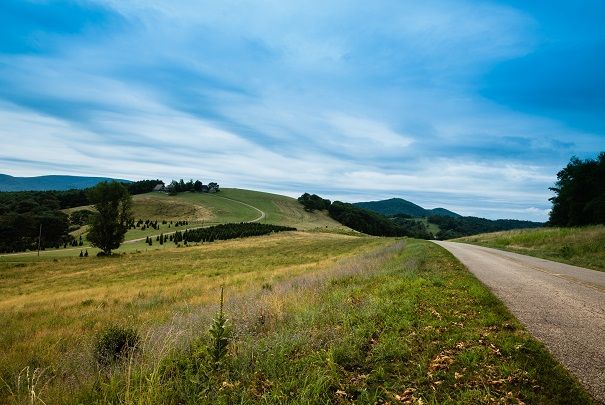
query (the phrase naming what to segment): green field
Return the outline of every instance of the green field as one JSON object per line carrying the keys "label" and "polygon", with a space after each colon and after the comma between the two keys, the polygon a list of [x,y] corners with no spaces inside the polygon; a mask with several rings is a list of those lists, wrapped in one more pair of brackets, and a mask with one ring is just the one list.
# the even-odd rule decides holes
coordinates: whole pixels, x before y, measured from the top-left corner
{"label": "green field", "polygon": [[477,235],[456,239],[455,241],[480,245],[519,253],[593,269],[605,272],[605,225],[592,226],[573,228],[543,228],[500,232]]}
{"label": "green field", "polygon": [[[329,217],[326,212],[306,212],[295,198],[274,194],[248,190],[226,188],[217,193],[193,193],[187,192],[172,196],[162,193],[150,193],[133,196],[133,209],[135,220],[141,219],[158,221],[159,229],[148,228],[144,230],[140,228],[129,230],[125,237],[125,243],[116,252],[121,253],[138,252],[174,247],[172,243],[161,247],[154,239],[161,233],[167,234],[176,231],[225,223],[254,222],[291,226],[301,230],[347,234],[355,233]],[[84,238],[85,246],[74,248],[49,249],[42,252],[42,256],[56,258],[78,256],[81,249],[88,250],[89,254],[96,254],[99,250],[90,247]],[[0,261],[36,260],[36,252],[25,252],[20,254],[0,255]],[[173,224],[161,224],[162,220],[171,221],[188,221],[188,224],[177,227]],[[72,233],[77,239],[81,234],[85,238],[86,226]],[[68,214],[81,209],[93,209],[89,206],[64,209]],[[149,235],[153,240],[152,246],[145,244],[144,240]]]}
{"label": "green field", "polygon": [[[311,232],[290,232],[268,236],[227,241],[185,248],[168,248],[107,258],[44,258],[36,262],[0,262],[0,378],[0,402],[21,403],[29,401],[32,389],[45,403],[285,403],[328,403],[421,400],[425,403],[518,403],[591,403],[585,392],[508,313],[502,304],[448,253],[429,242]],[[144,341],[138,354],[128,363],[104,370],[95,364],[92,347],[99,330],[114,324],[136,328]],[[227,357],[219,370],[211,367],[207,357],[208,329],[215,312],[219,285],[225,285],[227,314],[234,333]]]}

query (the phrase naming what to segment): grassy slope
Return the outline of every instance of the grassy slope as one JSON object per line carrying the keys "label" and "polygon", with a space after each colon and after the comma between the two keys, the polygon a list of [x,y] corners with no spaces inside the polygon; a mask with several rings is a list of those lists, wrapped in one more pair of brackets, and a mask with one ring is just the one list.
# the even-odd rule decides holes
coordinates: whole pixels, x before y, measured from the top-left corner
{"label": "grassy slope", "polygon": [[377,254],[339,265],[327,272],[274,284],[262,294],[242,295],[226,309],[236,334],[229,355],[218,370],[213,369],[204,349],[209,343],[204,333],[193,341],[189,349],[177,350],[159,362],[135,365],[129,377],[122,375],[108,379],[104,389],[86,392],[82,398],[87,402],[142,403],[367,403],[394,402],[446,404],[451,403],[592,403],[587,394],[567,372],[555,362],[542,345],[532,338],[493,295],[474,278],[451,255],[435,245],[421,241],[409,241],[404,249],[386,249]]}
{"label": "grassy slope", "polygon": [[593,269],[605,272],[605,225],[579,228],[545,228],[499,232],[471,236],[454,240],[457,241],[501,249]]}
{"label": "grassy slope", "polygon": [[[293,198],[280,195],[249,190],[227,188],[216,194],[188,193],[181,193],[175,196],[170,196],[163,193],[150,193],[133,196],[133,209],[135,219],[143,219],[175,221],[188,220],[190,225],[177,228],[181,230],[188,228],[224,223],[252,221],[260,217],[260,213],[252,207],[256,207],[265,213],[265,217],[259,222],[296,227],[301,230],[316,229],[343,230],[348,229],[332,219],[324,212],[306,212],[300,204]],[[161,225],[159,230],[150,229],[144,230],[137,229],[129,231],[126,236],[126,240],[131,240],[173,231],[175,226]],[[67,214],[80,209],[91,209],[90,205],[64,210]],[[73,235],[78,237],[83,231],[75,231]]]}
{"label": "grassy slope", "polygon": [[[113,323],[133,326],[143,331],[152,329],[155,324],[168,322],[175,313],[187,313],[215,298],[217,286],[224,284],[232,295],[239,291],[260,290],[261,285],[312,271],[320,267],[330,266],[337,260],[389,243],[385,239],[314,233],[287,233],[261,237],[219,242],[203,246],[184,248],[171,248],[139,254],[135,253],[113,258],[73,258],[53,259],[42,257],[42,262],[0,263],[0,376],[14,387],[19,370],[28,365],[53,370],[86,379],[95,373],[88,346],[96,333],[102,328]],[[7,388],[0,382],[0,404]],[[64,381],[58,381],[54,389],[61,391]],[[67,392],[55,392],[53,396],[67,394]]]}

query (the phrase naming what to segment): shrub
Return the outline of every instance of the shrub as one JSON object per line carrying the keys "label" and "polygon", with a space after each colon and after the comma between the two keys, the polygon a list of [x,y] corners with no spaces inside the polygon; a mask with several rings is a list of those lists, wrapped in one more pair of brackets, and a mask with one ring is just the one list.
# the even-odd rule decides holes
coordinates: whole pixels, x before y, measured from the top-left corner
{"label": "shrub", "polygon": [[95,344],[95,357],[99,364],[104,365],[112,364],[126,357],[131,353],[135,351],[140,341],[139,335],[134,329],[115,326],[110,326],[102,331],[99,335]]}

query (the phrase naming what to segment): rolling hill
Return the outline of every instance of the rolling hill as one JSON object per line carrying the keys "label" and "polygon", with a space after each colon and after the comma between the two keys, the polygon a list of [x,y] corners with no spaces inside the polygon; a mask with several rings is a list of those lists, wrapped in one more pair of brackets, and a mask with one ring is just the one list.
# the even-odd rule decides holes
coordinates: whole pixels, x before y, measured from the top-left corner
{"label": "rolling hill", "polygon": [[460,217],[461,215],[443,208],[426,209],[409,201],[399,198],[393,198],[391,199],[376,201],[353,203],[358,207],[373,211],[386,216],[392,216],[398,214],[408,215],[412,217],[428,217],[433,215],[455,217]]}
{"label": "rolling hill", "polygon": [[[254,222],[294,227],[300,230],[324,230],[341,232],[351,230],[328,216],[327,212],[307,212],[295,198],[275,194],[234,188],[224,188],[218,193],[199,193],[185,192],[172,196],[164,193],[154,192],[133,196],[133,211],[135,219],[158,221],[157,228],[132,229],[127,232],[125,239],[127,243],[121,246],[120,250],[130,250],[140,247],[144,238],[174,231],[215,225],[227,223]],[[68,214],[82,210],[92,210],[92,206],[81,206],[64,210]],[[88,228],[84,226],[71,232],[77,238],[86,234]],[[185,225],[176,226],[169,221],[188,221]]]}
{"label": "rolling hill", "polygon": [[94,186],[100,182],[105,181],[117,180],[121,182],[130,182],[129,180],[100,177],[66,176],[68,175],[51,175],[31,177],[15,177],[4,174],[0,174],[0,191],[37,191],[58,190],[83,189]]}

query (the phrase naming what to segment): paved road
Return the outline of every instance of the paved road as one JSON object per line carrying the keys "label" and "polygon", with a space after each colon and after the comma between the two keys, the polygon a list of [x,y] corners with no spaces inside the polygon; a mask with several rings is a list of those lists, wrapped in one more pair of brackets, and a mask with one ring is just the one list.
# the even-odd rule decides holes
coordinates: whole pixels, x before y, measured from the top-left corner
{"label": "paved road", "polygon": [[455,256],[505,303],[513,314],[523,323],[531,334],[546,344],[549,349],[587,388],[597,400],[605,404],[605,272],[601,272],[499,250],[453,242],[434,242],[450,251]]}

